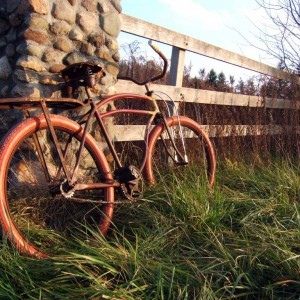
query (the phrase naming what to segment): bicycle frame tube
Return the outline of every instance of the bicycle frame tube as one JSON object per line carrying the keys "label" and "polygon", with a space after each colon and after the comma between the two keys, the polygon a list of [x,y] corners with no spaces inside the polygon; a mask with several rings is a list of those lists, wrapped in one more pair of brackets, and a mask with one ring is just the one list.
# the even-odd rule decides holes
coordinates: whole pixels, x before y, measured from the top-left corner
{"label": "bicycle frame tube", "polygon": [[41,102],[41,106],[47,123],[49,127],[50,132],[53,140],[62,165],[63,170],[68,181],[70,184],[71,178],[67,170],[67,169],[65,161],[64,156],[58,142],[57,136],[51,122],[49,114],[45,101],[42,100]]}
{"label": "bicycle frame tube", "polygon": [[[164,125],[165,130],[167,134],[167,138],[170,139],[173,148],[175,152],[175,156],[179,156],[179,162],[169,150],[167,146],[165,146],[168,153],[172,160],[177,163],[181,162],[186,163],[185,155],[181,153],[178,149],[176,145],[171,131],[164,115],[160,110],[154,97],[138,95],[129,93],[121,93],[123,94],[118,94],[108,97],[96,104],[93,102],[97,109],[94,113],[98,124],[104,137],[104,139],[115,161],[118,168],[122,168],[122,163],[121,163],[107,131],[107,130],[103,121],[104,118],[118,114],[126,113],[131,114],[148,115],[150,117],[146,125],[146,129],[145,131],[144,138],[146,145],[146,149],[142,163],[140,167],[140,171],[142,171],[145,165],[147,155],[148,151],[148,139],[151,131],[150,127],[154,120],[158,116],[160,117],[158,118]],[[121,100],[122,99],[134,99],[144,101],[150,101],[153,106],[153,110],[125,109],[116,109],[101,113],[100,111],[102,107],[109,103],[113,101]],[[87,122],[87,121],[91,112],[88,112],[78,123]],[[161,136],[162,141],[164,142],[163,136]]]}
{"label": "bicycle frame tube", "polygon": [[[143,161],[139,169],[142,170],[145,164],[147,153],[147,148],[148,138],[150,131],[150,125],[152,124],[155,117],[159,112],[159,109],[156,102],[154,98],[146,96],[139,95],[127,93],[123,93],[121,94],[117,94],[104,99],[98,103],[93,102],[97,109],[94,114],[102,133],[106,144],[111,153],[118,168],[122,168],[122,164],[119,158],[115,148],[109,136],[109,134],[104,123],[104,118],[118,114],[126,113],[130,114],[147,115],[149,116],[149,120],[146,124],[146,128],[145,132],[144,139],[146,143],[146,150],[144,156]],[[123,99],[132,99],[144,101],[151,101],[153,108],[153,110],[126,109],[116,109],[108,111],[102,113],[100,112],[102,108],[109,103],[115,101]],[[90,112],[89,112],[83,116],[79,122],[80,124],[88,121]]]}
{"label": "bicycle frame tube", "polygon": [[122,167],[121,161],[120,161],[115,149],[110,138],[100,114],[97,110],[95,113],[95,116],[97,120],[99,126],[101,130],[105,140],[111,152],[116,163],[119,169],[120,168]]}
{"label": "bicycle frame tube", "polygon": [[[97,103],[91,98],[88,99],[91,109],[82,117],[78,123],[81,124],[85,123],[84,130],[80,144],[80,147],[77,156],[75,166],[71,175],[68,171],[65,164],[64,154],[58,142],[56,134],[52,125],[48,110],[45,101],[41,101],[41,106],[45,117],[58,154],[62,165],[62,168],[70,185],[76,185],[75,189],[94,189],[106,187],[102,183],[90,185],[85,185],[77,186],[76,182],[77,178],[78,169],[80,162],[82,152],[87,134],[93,117],[95,118],[103,136],[104,140],[108,147],[118,168],[122,168],[122,163],[119,158],[115,148],[110,138],[106,127],[104,123],[104,118],[123,113],[144,115],[149,117],[144,134],[144,138],[146,145],[145,151],[141,166],[139,166],[141,172],[145,165],[148,153],[148,141],[154,119],[158,119],[163,124],[167,134],[167,138],[169,138],[176,154],[177,154],[182,162],[184,161],[184,157],[179,151],[176,146],[171,132],[164,115],[160,110],[154,97],[125,93],[117,94],[104,99]],[[113,101],[121,100],[122,99],[132,99],[144,101],[150,101],[153,107],[153,110],[149,110],[129,109],[125,108],[112,110],[100,113],[101,109],[107,104]],[[170,157],[177,163],[172,154],[168,152]],[[111,186],[114,186],[114,183],[104,183]],[[43,155],[41,151],[41,162],[43,162]],[[65,150],[63,151],[67,152],[68,142]],[[44,170],[47,174],[47,165]],[[161,137],[163,141],[165,139]]]}
{"label": "bicycle frame tube", "polygon": [[[105,183],[77,185],[76,183],[78,170],[83,149],[87,134],[89,131],[90,124],[94,116],[95,118],[107,145],[114,159],[118,168],[123,167],[114,146],[110,138],[106,127],[104,123],[103,119],[112,115],[125,113],[146,115],[150,116],[149,120],[146,125],[145,140],[147,146],[150,130],[150,126],[159,111],[157,104],[154,99],[150,97],[132,94],[116,94],[97,103],[91,98],[88,99],[91,109],[80,119],[79,124],[86,123],[82,130],[84,131],[80,143],[80,147],[77,154],[75,166],[72,172],[69,172],[66,166],[65,159],[65,153],[67,153],[70,141],[66,142],[66,149],[61,149],[54,129],[52,125],[46,101],[40,100],[40,106],[42,110],[49,128],[50,133],[52,138],[61,163],[61,167],[68,181],[69,185],[74,185],[76,190],[105,188],[108,186],[119,186],[119,183]],[[119,100],[126,98],[132,98],[145,101],[149,101],[153,103],[153,110],[123,109],[118,109],[102,113],[100,113],[101,107],[109,102]],[[50,183],[50,176],[44,159],[44,155],[41,149],[38,138],[36,136],[35,141],[39,158],[43,167],[46,178]],[[144,167],[147,154],[147,147],[146,148],[141,169]],[[29,111],[23,109],[23,112],[26,117],[30,117]],[[57,176],[60,172],[59,170]]]}
{"label": "bicycle frame tube", "polygon": [[84,128],[83,136],[80,145],[79,150],[77,155],[76,162],[71,180],[70,185],[72,185],[77,181],[79,165],[80,163],[80,159],[83,151],[84,145],[86,138],[86,136],[88,132],[92,118],[94,115],[96,111],[96,109],[94,103],[92,99],[89,99],[90,104],[91,106],[91,110],[88,116],[87,123],[86,121],[86,125]]}
{"label": "bicycle frame tube", "polygon": [[[49,181],[50,183],[50,174],[48,169],[47,164],[45,160],[41,146],[41,145],[38,138],[36,133],[33,134],[34,142],[34,143],[36,147],[38,156],[42,166],[45,177],[48,183]],[[23,110],[23,113],[27,119],[28,117],[29,119],[30,115],[28,110]]]}
{"label": "bicycle frame tube", "polygon": [[[59,156],[62,168],[65,175],[69,184],[72,185],[76,182],[78,174],[78,170],[82,153],[84,146],[90,123],[95,113],[96,109],[95,105],[92,105],[93,101],[91,99],[91,110],[88,115],[87,122],[86,120],[86,125],[83,130],[83,133],[76,159],[76,163],[71,176],[68,171],[65,162],[65,155],[68,151],[68,147],[69,147],[72,136],[70,138],[67,142],[64,151],[61,148],[58,141],[57,136],[51,122],[51,119],[45,101],[41,101],[41,107],[47,123],[48,124],[50,133],[54,143],[55,148]],[[38,137],[37,137],[35,133],[34,137],[34,141],[37,148],[38,155],[41,163],[43,167],[47,182],[50,182],[50,177],[49,173],[40,144]],[[104,188],[108,187],[104,183],[104,186],[90,186],[90,189],[100,188]],[[26,117],[30,117],[29,111],[25,110],[23,112]],[[58,170],[57,175],[58,177],[61,170]],[[112,187],[112,183],[107,185]]]}

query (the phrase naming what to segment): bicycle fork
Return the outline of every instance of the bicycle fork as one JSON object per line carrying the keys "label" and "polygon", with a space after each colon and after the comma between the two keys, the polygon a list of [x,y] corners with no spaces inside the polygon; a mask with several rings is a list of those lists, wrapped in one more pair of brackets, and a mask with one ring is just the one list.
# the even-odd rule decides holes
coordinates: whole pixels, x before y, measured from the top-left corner
{"label": "bicycle fork", "polygon": [[175,142],[175,133],[173,128],[172,128],[168,125],[166,117],[161,113],[160,113],[156,116],[160,119],[161,119],[167,132],[167,135],[171,142],[171,144],[176,153],[172,154],[170,148],[166,143],[165,139],[162,135],[160,136],[164,146],[167,152],[170,157],[174,162],[177,165],[188,165],[188,158],[186,152],[185,146],[185,142],[183,136],[182,128],[180,124],[180,120],[178,115],[179,130],[179,134],[181,142],[183,147],[183,153],[184,151],[183,155],[178,148]]}

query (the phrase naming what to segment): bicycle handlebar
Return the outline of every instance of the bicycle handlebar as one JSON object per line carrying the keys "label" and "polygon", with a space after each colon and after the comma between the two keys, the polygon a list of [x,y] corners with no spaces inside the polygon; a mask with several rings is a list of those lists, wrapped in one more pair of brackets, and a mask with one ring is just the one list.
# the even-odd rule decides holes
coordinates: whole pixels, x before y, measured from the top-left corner
{"label": "bicycle handlebar", "polygon": [[146,85],[147,83],[155,81],[160,79],[164,77],[167,71],[168,65],[168,61],[164,54],[162,52],[158,47],[158,46],[154,44],[152,40],[149,40],[148,44],[162,59],[164,63],[162,73],[156,76],[152,77],[151,78],[141,82],[136,80],[135,79],[131,77],[123,76],[118,77],[118,79],[129,80],[133,82],[138,85]]}

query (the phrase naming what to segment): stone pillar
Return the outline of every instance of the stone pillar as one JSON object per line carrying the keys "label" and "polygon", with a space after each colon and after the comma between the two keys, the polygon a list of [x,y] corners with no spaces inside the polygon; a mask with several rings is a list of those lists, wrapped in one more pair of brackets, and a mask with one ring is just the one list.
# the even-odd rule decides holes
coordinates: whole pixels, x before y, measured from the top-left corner
{"label": "stone pillar", "polygon": [[0,98],[9,97],[19,97],[28,96],[45,97],[58,96],[61,79],[55,72],[64,65],[84,61],[93,62],[105,66],[107,76],[103,78],[98,86],[97,94],[102,93],[112,93],[118,70],[119,53],[117,39],[121,27],[119,15],[121,11],[120,0],[1,0],[0,5]]}

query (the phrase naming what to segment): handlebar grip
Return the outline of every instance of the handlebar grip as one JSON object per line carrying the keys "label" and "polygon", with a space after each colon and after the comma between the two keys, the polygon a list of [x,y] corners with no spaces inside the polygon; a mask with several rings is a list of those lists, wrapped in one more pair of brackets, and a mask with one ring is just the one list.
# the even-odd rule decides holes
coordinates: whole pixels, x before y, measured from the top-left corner
{"label": "handlebar grip", "polygon": [[168,61],[166,57],[159,48],[156,44],[154,44],[152,40],[149,40],[148,43],[151,48],[162,58],[164,62],[162,74],[159,75],[155,77],[151,78],[150,82],[151,81],[154,81],[160,79],[164,77],[167,71],[168,65]]}
{"label": "handlebar grip", "polygon": [[154,44],[152,40],[149,40],[148,43],[151,48],[158,54],[159,54],[160,57],[165,61],[167,61],[167,58],[165,56],[156,44]]}
{"label": "handlebar grip", "polygon": [[131,77],[125,76],[118,76],[118,79],[130,80],[131,81],[138,85],[145,85],[149,83],[149,82],[153,82],[162,78],[166,75],[168,67],[168,61],[164,54],[162,52],[158,47],[157,45],[153,44],[153,41],[149,39],[148,43],[151,48],[162,58],[164,62],[163,67],[162,73],[158,75],[150,78],[142,82],[138,81]]}

